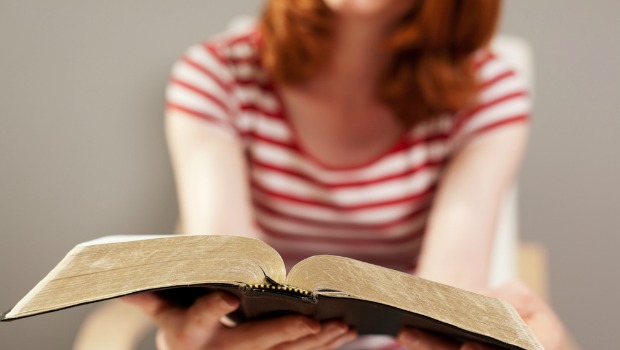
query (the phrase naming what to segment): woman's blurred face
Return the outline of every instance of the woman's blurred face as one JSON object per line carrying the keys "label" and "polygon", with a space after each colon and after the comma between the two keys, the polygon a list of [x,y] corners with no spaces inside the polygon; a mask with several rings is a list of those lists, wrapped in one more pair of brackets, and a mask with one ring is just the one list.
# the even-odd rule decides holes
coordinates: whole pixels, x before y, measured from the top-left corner
{"label": "woman's blurred face", "polygon": [[392,19],[396,19],[403,15],[414,6],[417,0],[323,0],[326,5],[335,13],[341,16],[356,18],[375,19],[383,19],[387,20]]}

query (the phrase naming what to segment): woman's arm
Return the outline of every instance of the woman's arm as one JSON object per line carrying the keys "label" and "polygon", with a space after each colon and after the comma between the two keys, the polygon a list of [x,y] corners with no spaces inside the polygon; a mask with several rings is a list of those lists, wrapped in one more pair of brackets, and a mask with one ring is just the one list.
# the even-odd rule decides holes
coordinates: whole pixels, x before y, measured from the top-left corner
{"label": "woman's arm", "polygon": [[491,251],[500,204],[512,184],[524,153],[528,131],[528,124],[523,122],[507,125],[478,135],[460,149],[450,162],[442,176],[429,220],[426,237],[423,245],[418,267],[418,274],[422,277],[470,290],[479,290],[486,287]]}
{"label": "woman's arm", "polygon": [[[166,128],[172,162],[176,180],[183,233],[194,234],[217,234],[250,235],[255,234],[249,196],[249,188],[242,146],[233,134],[222,128],[176,110],[168,110],[166,117]],[[233,327],[227,327],[220,323],[220,319],[237,308],[240,302],[231,295],[215,292],[201,298],[188,308],[181,308],[169,304],[152,293],[143,293],[123,298],[143,309],[158,324],[157,347],[162,350],[173,349],[203,350],[212,349],[234,349],[283,350],[290,349],[307,350],[319,348],[334,349],[354,339],[357,334],[341,321],[332,321],[321,324],[313,319],[302,316],[288,316],[261,321],[249,322]]]}
{"label": "woman's arm", "polygon": [[180,214],[181,234],[225,234],[247,236],[255,235],[256,229],[253,223],[253,216],[250,204],[246,165],[242,146],[239,140],[230,132],[221,127],[171,108],[166,114],[166,130],[169,150],[176,182]]}

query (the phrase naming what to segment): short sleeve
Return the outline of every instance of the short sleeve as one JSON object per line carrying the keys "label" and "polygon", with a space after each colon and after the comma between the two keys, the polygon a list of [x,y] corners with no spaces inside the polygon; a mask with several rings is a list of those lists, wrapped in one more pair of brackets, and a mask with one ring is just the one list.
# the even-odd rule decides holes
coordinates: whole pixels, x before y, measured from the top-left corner
{"label": "short sleeve", "polygon": [[479,95],[474,106],[457,115],[454,125],[453,137],[457,145],[462,145],[477,136],[507,125],[518,123],[525,123],[529,121],[531,112],[531,101],[526,80],[511,67],[491,53],[486,53],[476,63],[477,75],[481,83]]}
{"label": "short sleeve", "polygon": [[170,80],[166,90],[166,108],[181,111],[191,116],[199,118],[218,126],[234,134],[236,130],[233,118],[234,105],[232,89],[233,79],[230,69],[218,55],[215,48],[206,43],[191,47],[174,65]]}

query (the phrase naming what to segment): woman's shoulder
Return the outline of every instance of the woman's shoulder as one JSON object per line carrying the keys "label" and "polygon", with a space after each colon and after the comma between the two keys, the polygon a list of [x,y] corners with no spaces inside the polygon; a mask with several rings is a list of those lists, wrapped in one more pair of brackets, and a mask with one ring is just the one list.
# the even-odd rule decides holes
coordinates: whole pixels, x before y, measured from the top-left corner
{"label": "woman's shoulder", "polygon": [[223,31],[189,47],[185,54],[195,51],[204,51],[204,54],[208,55],[227,66],[232,66],[259,62],[259,54],[258,47],[260,43],[260,38],[259,31],[255,22],[244,22],[240,23],[233,21],[226,30]]}
{"label": "woman's shoulder", "polygon": [[213,81],[226,92],[231,93],[238,87],[259,87],[266,86],[268,81],[267,74],[261,63],[259,49],[261,38],[256,22],[248,20],[237,20],[232,22],[226,30],[211,36],[186,48],[172,67],[172,79],[200,81]]}
{"label": "woman's shoulder", "polygon": [[528,69],[529,63],[525,63],[519,64],[503,53],[493,49],[487,49],[476,52],[473,59],[474,63],[475,72],[479,81],[482,85],[482,90],[488,88],[501,82],[505,83],[510,82],[515,85],[518,85],[520,90],[529,90],[531,83],[529,79]]}
{"label": "woman's shoulder", "polygon": [[268,80],[266,72],[261,63],[259,49],[261,42],[261,36],[256,22],[248,20],[236,20],[224,31],[189,47],[179,59],[176,66],[193,65],[195,71],[218,79],[231,88],[241,86],[265,86]]}
{"label": "woman's shoulder", "polygon": [[474,61],[475,68],[479,83],[478,97],[472,106],[454,116],[451,134],[456,143],[461,143],[478,135],[506,126],[529,121],[531,112],[530,85],[523,70],[518,68],[503,56],[489,50],[477,51]]}

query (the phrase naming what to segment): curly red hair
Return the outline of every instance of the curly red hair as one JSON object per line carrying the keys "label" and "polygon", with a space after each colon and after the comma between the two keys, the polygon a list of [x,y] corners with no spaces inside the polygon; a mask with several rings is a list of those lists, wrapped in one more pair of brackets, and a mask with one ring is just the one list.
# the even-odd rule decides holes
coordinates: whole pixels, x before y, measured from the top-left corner
{"label": "curly red hair", "polygon": [[[476,78],[473,61],[473,54],[488,44],[496,29],[501,5],[500,0],[418,0],[417,5],[404,15],[385,44],[391,57],[378,84],[376,93],[380,101],[389,106],[404,124],[409,125],[438,116],[443,113],[461,111],[471,105],[477,96],[479,84]],[[299,84],[312,77],[325,65],[330,53],[332,28],[336,18],[322,0],[268,0],[260,22],[263,43],[261,50],[261,60],[274,81],[283,84]]]}

